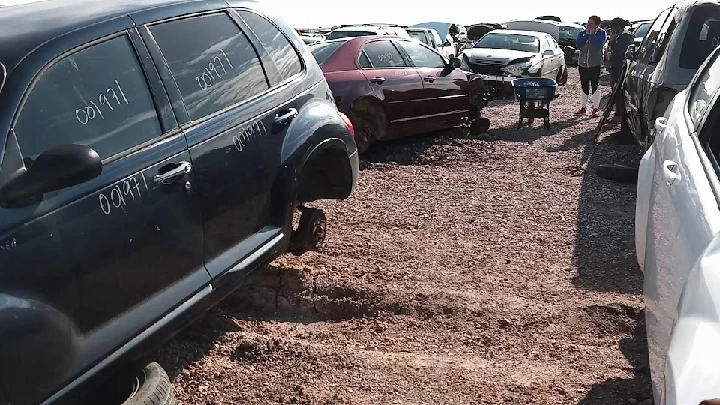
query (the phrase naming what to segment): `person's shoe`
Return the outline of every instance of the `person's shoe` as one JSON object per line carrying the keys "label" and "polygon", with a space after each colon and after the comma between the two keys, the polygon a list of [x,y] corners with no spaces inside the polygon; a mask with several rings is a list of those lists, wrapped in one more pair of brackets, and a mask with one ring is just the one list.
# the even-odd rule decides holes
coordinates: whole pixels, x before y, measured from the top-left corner
{"label": "person's shoe", "polygon": [[584,115],[588,112],[587,111],[585,107],[581,108],[574,114],[577,115]]}
{"label": "person's shoe", "polygon": [[594,108],[591,115],[593,117],[600,117],[602,115],[602,111],[600,109],[596,108]]}

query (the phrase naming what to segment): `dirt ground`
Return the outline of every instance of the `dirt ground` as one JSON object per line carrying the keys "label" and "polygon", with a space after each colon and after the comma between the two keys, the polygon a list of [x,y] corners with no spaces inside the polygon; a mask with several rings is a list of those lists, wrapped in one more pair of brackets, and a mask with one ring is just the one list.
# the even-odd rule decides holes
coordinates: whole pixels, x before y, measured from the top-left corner
{"label": "dirt ground", "polygon": [[590,117],[576,118],[578,83],[575,70],[553,105],[552,130],[543,130],[539,121],[533,127],[515,128],[519,107],[510,100],[497,100],[482,112],[493,122],[489,135],[469,136],[458,131],[420,136],[377,145],[364,158],[358,189],[348,201],[322,203],[329,220],[329,238],[324,250],[299,257],[283,256],[251,278],[240,290],[161,349],[157,356],[172,378],[180,404],[622,404],[651,404],[645,339],[641,274],[636,263],[633,238],[635,187],[599,179],[592,170],[600,163],[631,162],[640,157],[638,147],[606,142],[593,146],[591,134],[598,120]]}

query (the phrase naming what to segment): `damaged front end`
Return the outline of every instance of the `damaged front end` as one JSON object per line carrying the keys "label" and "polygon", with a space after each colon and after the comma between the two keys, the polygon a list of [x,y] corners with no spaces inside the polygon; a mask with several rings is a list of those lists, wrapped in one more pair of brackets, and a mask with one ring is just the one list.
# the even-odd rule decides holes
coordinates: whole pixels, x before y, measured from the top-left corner
{"label": "damaged front end", "polygon": [[469,88],[469,101],[470,105],[468,121],[469,119],[471,133],[477,134],[486,132],[490,128],[490,123],[488,119],[481,116],[481,112],[495,96],[496,90],[495,88],[488,89],[485,84],[486,78],[484,75],[465,71],[468,78]]}

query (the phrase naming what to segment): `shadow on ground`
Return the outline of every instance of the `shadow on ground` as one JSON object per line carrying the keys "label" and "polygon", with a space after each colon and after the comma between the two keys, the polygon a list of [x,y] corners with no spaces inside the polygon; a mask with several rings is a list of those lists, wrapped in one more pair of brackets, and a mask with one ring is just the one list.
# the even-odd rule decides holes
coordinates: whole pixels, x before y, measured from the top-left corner
{"label": "shadow on ground", "polygon": [[619,378],[612,378],[602,382],[594,384],[583,399],[579,403],[579,405],[608,405],[634,403],[652,405],[651,380],[648,361],[644,311],[632,311],[628,314],[634,321],[634,326],[627,337],[620,341],[620,349],[631,365],[633,376],[625,379]]}
{"label": "shadow on ground", "polygon": [[595,290],[631,294],[642,294],[642,275],[637,264],[634,244],[635,184],[625,184],[601,178],[595,173],[599,165],[606,164],[622,164],[632,166],[637,165],[641,156],[639,146],[604,142],[593,144],[593,137],[586,134],[570,138],[567,142],[555,150],[583,147],[582,157],[583,167],[577,225],[577,237],[574,255],[574,260],[579,272],[573,281],[578,287]]}
{"label": "shadow on ground", "polygon": [[418,165],[444,166],[456,162],[458,158],[478,160],[482,160],[486,158],[484,151],[487,145],[471,141],[481,140],[490,141],[495,139],[488,134],[471,135],[466,128],[454,128],[451,129],[412,136],[381,142],[374,143],[367,152],[361,155],[361,169],[383,164],[407,166]]}

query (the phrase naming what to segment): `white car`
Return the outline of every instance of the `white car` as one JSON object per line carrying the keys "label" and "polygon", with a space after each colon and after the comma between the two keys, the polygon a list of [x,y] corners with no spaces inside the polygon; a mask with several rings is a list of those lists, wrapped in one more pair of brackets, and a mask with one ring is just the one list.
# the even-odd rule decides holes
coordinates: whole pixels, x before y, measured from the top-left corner
{"label": "white car", "polygon": [[342,26],[333,30],[326,36],[325,40],[330,40],[349,37],[376,35],[398,36],[399,37],[410,38],[410,36],[404,28],[396,26],[372,25],[358,25],[354,26]]}
{"label": "white car", "polygon": [[720,52],[717,48],[698,71],[688,87],[676,95],[662,117],[656,118],[654,131],[655,139],[642,158],[638,175],[636,215],[636,248],[638,262],[644,273],[644,291],[646,307],[647,339],[655,405],[695,404],[707,399],[720,398],[720,240],[720,165],[720,105],[717,101],[720,87]]}
{"label": "white car", "polygon": [[448,40],[442,41],[437,31],[432,28],[413,27],[405,29],[411,38],[415,39],[425,44],[439,52],[444,57],[449,60],[455,56],[455,48],[448,33]]}
{"label": "white car", "polygon": [[568,75],[564,52],[559,46],[555,38],[544,32],[504,29],[491,31],[478,40],[472,48],[463,51],[460,57],[461,61],[461,69],[485,75],[487,81],[509,83],[515,78],[526,77],[544,77],[556,80],[558,84],[566,84]]}

